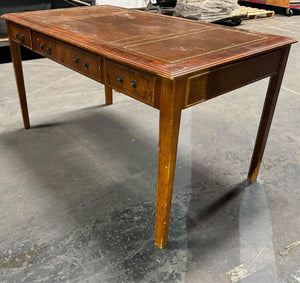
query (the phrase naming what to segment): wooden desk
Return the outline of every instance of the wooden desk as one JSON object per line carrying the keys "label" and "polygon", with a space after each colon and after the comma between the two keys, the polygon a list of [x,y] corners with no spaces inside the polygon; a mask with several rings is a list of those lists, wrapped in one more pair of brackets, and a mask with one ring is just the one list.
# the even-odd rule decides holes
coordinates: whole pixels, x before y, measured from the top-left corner
{"label": "wooden desk", "polygon": [[112,88],[145,103],[160,110],[158,161],[156,224],[155,244],[161,248],[166,245],[168,230],[181,114],[182,110],[263,78],[271,76],[248,176],[249,182],[254,182],[257,177],[270,127],[291,44],[296,41],[289,38],[181,19],[111,6],[93,6],[67,9],[10,14],[2,16],[7,20],[7,24],[11,50],[25,129],[30,128],[19,45],[22,45],[40,54],[89,77],[105,85],[106,104],[112,104]]}

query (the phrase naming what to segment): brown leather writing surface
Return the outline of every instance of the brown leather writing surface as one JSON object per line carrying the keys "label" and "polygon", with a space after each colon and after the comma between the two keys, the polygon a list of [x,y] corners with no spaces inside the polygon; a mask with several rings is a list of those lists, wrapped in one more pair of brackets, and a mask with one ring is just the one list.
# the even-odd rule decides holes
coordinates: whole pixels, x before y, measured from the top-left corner
{"label": "brown leather writing surface", "polygon": [[29,12],[6,15],[3,17],[12,22],[16,21],[22,25],[59,39],[64,40],[102,55],[128,63],[167,77],[174,77],[187,74],[230,61],[285,45],[295,41],[285,37],[263,34],[237,29],[154,14],[111,6],[94,6],[65,9]]}
{"label": "brown leather writing surface", "polygon": [[[246,45],[250,43],[261,41],[267,38],[266,36],[251,34],[247,34],[238,30],[225,30],[221,27],[208,27],[198,30],[200,31],[187,32],[184,34],[160,38],[155,40],[132,43],[124,46],[125,49],[168,63],[175,63],[190,60],[188,59],[199,58],[211,54],[222,52],[222,51],[231,49],[235,47]],[[235,33],[235,37],[231,37],[233,33]]]}

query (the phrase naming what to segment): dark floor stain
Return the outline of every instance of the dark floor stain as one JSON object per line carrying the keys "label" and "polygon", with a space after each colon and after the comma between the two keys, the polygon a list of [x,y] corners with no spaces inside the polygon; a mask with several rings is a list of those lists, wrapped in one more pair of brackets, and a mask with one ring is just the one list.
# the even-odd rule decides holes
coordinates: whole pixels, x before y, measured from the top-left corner
{"label": "dark floor stain", "polygon": [[[138,203],[131,207],[113,211],[100,219],[96,217],[80,224],[63,237],[54,239],[43,245],[43,249],[36,247],[17,252],[7,251],[0,261],[0,278],[12,283],[21,278],[25,282],[64,282],[68,280],[77,282],[83,280],[90,282],[98,282],[96,278],[102,278],[103,282],[182,282],[184,273],[186,256],[185,217],[181,207],[176,200],[173,204],[173,215],[171,231],[169,237],[168,248],[161,250],[154,245],[155,220],[155,203],[149,202]],[[9,268],[19,268],[13,272]]]}
{"label": "dark floor stain", "polygon": [[16,251],[8,250],[3,253],[0,258],[0,270],[5,269],[12,269],[24,267],[34,262],[37,257],[41,252],[42,248],[38,246],[32,246],[32,247],[26,250]]}

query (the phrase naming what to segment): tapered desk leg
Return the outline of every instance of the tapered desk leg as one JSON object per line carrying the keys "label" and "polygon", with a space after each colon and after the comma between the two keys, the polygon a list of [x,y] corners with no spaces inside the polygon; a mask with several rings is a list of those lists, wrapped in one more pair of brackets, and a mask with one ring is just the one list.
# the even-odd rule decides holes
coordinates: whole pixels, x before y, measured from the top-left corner
{"label": "tapered desk leg", "polygon": [[24,126],[25,129],[29,129],[30,127],[29,117],[27,103],[26,94],[23,75],[22,64],[20,49],[20,45],[12,41],[10,41],[10,45],[11,55],[13,63],[15,75],[16,82],[19,96],[19,98],[22,114]]}
{"label": "tapered desk leg", "polygon": [[166,245],[167,241],[171,204],[174,179],[178,139],[180,125],[180,121],[182,105],[182,85],[170,80],[163,80],[160,109],[159,134],[158,165],[157,195],[156,204],[156,228],[155,243],[159,248],[163,248]]}
{"label": "tapered desk leg", "polygon": [[290,48],[290,46],[283,48],[281,64],[277,73],[271,76],[269,83],[262,114],[258,131],[255,145],[250,166],[248,174],[248,180],[251,182],[255,182],[257,178],[263,155],[268,136],[272,121],[273,116],[281,85],[287,61]]}
{"label": "tapered desk leg", "polygon": [[113,92],[111,87],[105,85],[105,93],[106,105],[111,105],[113,102]]}

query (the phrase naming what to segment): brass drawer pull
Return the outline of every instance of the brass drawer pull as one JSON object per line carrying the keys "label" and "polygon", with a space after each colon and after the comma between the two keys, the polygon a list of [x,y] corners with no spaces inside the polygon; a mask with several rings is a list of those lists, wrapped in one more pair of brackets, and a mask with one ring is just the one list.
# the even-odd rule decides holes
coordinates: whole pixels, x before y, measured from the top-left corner
{"label": "brass drawer pull", "polygon": [[137,88],[137,82],[134,80],[132,80],[131,85],[133,88]]}
{"label": "brass drawer pull", "polygon": [[86,61],[84,61],[83,64],[84,67],[88,68],[89,67],[89,63]]}
{"label": "brass drawer pull", "polygon": [[74,62],[78,64],[79,62],[79,58],[78,57],[74,57],[73,61],[74,59]]}
{"label": "brass drawer pull", "polygon": [[52,52],[52,48],[49,46],[46,48],[47,54],[50,54],[50,56]]}
{"label": "brass drawer pull", "polygon": [[125,82],[124,81],[124,77],[121,75],[120,75],[117,80],[121,83]]}
{"label": "brass drawer pull", "polygon": [[20,41],[24,41],[24,34],[19,34],[17,31],[15,34],[16,39]]}

